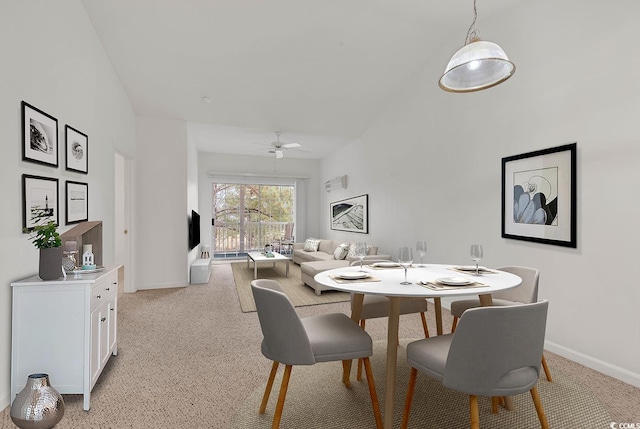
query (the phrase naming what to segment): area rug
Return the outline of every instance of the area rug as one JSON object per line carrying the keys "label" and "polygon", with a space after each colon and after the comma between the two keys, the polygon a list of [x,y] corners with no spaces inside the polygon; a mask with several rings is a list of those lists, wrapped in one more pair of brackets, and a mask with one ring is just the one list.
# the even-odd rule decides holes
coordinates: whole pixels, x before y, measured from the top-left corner
{"label": "area rug", "polygon": [[[290,262],[289,272],[289,276],[285,277],[285,268],[284,263],[278,262],[275,267],[268,265],[262,264],[258,266],[258,278],[272,279],[278,281],[292,302],[294,306],[298,307],[348,301],[351,298],[349,293],[337,291],[323,291],[321,295],[317,296],[314,289],[305,285],[301,280],[300,267],[296,264]],[[242,312],[249,312],[256,311],[255,303],[251,291],[250,284],[254,276],[253,263],[249,269],[246,262],[231,263],[232,270],[241,307]]]}
{"label": "area rug", "polygon": [[[366,380],[356,381],[352,369],[352,388],[347,390],[341,382],[342,366],[338,361],[307,366],[294,366],[292,372],[280,427],[294,429],[316,428],[331,429],[345,428],[356,429],[368,429],[375,426]],[[543,373],[537,386],[550,428],[609,428],[611,416],[600,403],[576,382],[555,368],[552,382],[547,382]],[[409,421],[409,428],[469,428],[469,396],[445,388],[437,381],[419,373]],[[514,411],[508,411],[501,406],[499,414],[491,414],[491,398],[479,397],[480,417],[480,426],[484,429],[540,428],[540,426],[530,394],[526,393],[513,397]],[[232,429],[270,429],[283,370],[281,365],[265,414],[259,415],[258,411],[264,390],[264,385],[252,392],[233,419]],[[398,355],[398,364],[394,418],[394,427],[400,427],[410,368],[406,363],[405,351],[408,340],[402,340]],[[384,403],[384,365],[386,345],[385,341],[375,341],[372,360],[373,372],[381,407]],[[269,374],[265,371],[264,378],[265,385]]]}

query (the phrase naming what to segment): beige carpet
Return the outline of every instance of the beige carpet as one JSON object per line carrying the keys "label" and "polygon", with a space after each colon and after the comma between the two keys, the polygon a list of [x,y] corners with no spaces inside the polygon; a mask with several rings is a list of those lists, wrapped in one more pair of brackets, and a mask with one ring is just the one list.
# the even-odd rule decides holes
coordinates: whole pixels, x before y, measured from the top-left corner
{"label": "beige carpet", "polygon": [[[341,363],[324,363],[311,366],[299,366],[293,368],[281,423],[281,429],[319,428],[328,429],[341,428],[362,429],[375,427],[366,380],[358,382],[352,378],[352,389],[347,389],[341,383]],[[607,428],[612,420],[609,414],[599,401],[569,377],[554,368],[552,383],[547,382],[543,375],[537,385],[550,428]],[[441,383],[419,373],[409,421],[409,428],[469,428],[469,396],[443,388]],[[501,407],[499,414],[491,414],[491,398],[479,398],[480,426],[484,429],[540,428],[539,421],[530,395],[526,393],[514,397],[514,411],[508,411]],[[255,390],[244,403],[234,418],[232,429],[270,429],[283,370],[281,365],[265,414],[259,415],[258,411],[268,374],[264,374],[263,386]],[[409,369],[406,363],[405,347],[409,340],[403,340],[398,355],[398,372],[394,418],[394,427],[399,427],[408,383]],[[384,384],[384,361],[386,344],[383,340],[374,343],[373,370],[380,401],[383,408]]]}
{"label": "beige carpet", "polygon": [[[347,292],[333,291],[323,291],[321,295],[317,296],[314,289],[303,284],[301,280],[300,267],[296,264],[290,263],[289,272],[289,276],[285,277],[286,270],[283,262],[276,262],[275,267],[270,264],[259,264],[257,273],[259,278],[273,279],[279,282],[295,307],[341,302],[350,300],[350,296]],[[250,283],[254,278],[253,263],[247,268],[247,262],[236,262],[231,265],[241,307],[243,312],[251,312],[256,311],[255,303],[251,292]]]}
{"label": "beige carpet", "polygon": [[[262,335],[256,312],[242,313],[230,264],[213,264],[210,283],[181,288],[140,291],[132,294],[118,294],[118,355],[111,358],[91,394],[91,411],[82,411],[82,395],[63,395],[66,406],[65,415],[55,429],[228,429],[243,423],[238,417],[243,413],[255,419],[258,402],[272,363],[259,352]],[[572,404],[583,400],[571,392],[581,389],[599,413],[600,408],[593,398],[603,404],[614,422],[637,422],[640,415],[640,389],[611,378],[546,351],[547,361],[555,378],[564,385],[563,373],[573,382],[566,389],[566,397],[544,395],[542,388],[549,383],[541,379],[539,384],[552,429],[601,429],[609,427],[610,422],[603,426],[595,416],[592,424],[582,424],[591,414],[590,408]],[[333,398],[361,405],[363,419],[359,427],[373,428],[366,388],[353,380],[353,389],[348,390],[334,384],[341,366],[328,363],[307,368],[295,368],[292,375],[292,385],[300,382],[307,369],[316,372],[313,384],[330,383],[325,389],[315,388],[314,395],[321,395],[310,400],[310,417],[294,420],[293,394],[285,407],[283,426],[291,428],[294,421],[306,421],[298,429],[322,429],[323,418],[331,419]],[[295,310],[303,317],[332,312],[350,313],[349,301],[330,304],[300,307]],[[417,338],[423,334],[418,315],[401,316],[400,331],[403,346],[408,338]],[[367,331],[377,343],[386,339],[387,319],[368,320]],[[6,406],[0,413],[0,429],[15,429]],[[378,375],[386,353],[377,347],[372,362]],[[431,387],[420,387],[425,406],[441,406],[443,401],[429,402]],[[435,330],[434,310],[430,303],[427,319],[430,329]],[[418,427],[420,410],[415,406],[411,426]],[[275,402],[273,397],[264,420],[270,422]],[[382,398],[385,383],[377,375],[378,394]],[[466,423],[423,427],[466,428]],[[451,315],[443,314],[445,332],[450,329]],[[576,424],[560,424],[555,414],[563,410],[562,418]],[[528,397],[522,394],[523,410],[529,412]],[[509,429],[529,429],[521,425],[511,425]],[[508,412],[502,412],[500,418],[510,417]],[[55,388],[55,374],[50,374],[52,383]],[[265,427],[263,423],[256,423],[256,428]],[[400,378],[399,385],[407,383]],[[399,391],[401,400],[405,392]],[[340,428],[350,428],[348,423]]]}

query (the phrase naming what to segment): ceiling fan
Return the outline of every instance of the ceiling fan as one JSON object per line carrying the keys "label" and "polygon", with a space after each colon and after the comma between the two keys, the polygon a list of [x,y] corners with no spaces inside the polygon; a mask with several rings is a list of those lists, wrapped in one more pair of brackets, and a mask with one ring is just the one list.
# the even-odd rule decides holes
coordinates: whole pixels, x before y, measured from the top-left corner
{"label": "ceiling fan", "polygon": [[301,147],[300,143],[285,143],[280,141],[280,132],[276,131],[275,133],[277,138],[276,141],[270,143],[272,147],[268,152],[275,154],[275,157],[279,159],[284,157],[284,151],[288,149],[296,149]]}

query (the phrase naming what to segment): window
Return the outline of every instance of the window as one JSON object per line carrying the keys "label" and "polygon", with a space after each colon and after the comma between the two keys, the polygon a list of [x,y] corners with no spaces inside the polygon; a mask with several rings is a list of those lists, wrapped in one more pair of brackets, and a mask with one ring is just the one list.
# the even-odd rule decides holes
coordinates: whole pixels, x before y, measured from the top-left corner
{"label": "window", "polygon": [[212,249],[213,257],[235,257],[245,254],[250,251],[263,249],[266,244],[270,244],[284,237],[286,226],[295,221],[295,185],[279,185],[219,183],[213,182],[213,206]]}

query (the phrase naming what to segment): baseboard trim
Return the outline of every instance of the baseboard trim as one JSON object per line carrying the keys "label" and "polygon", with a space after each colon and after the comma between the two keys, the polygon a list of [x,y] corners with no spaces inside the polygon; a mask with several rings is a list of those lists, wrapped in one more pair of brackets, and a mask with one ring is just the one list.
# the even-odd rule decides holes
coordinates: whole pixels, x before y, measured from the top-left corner
{"label": "baseboard trim", "polygon": [[634,386],[640,388],[640,374],[635,373],[625,369],[574,350],[549,341],[545,341],[545,349],[551,352],[590,368],[602,373]]}

